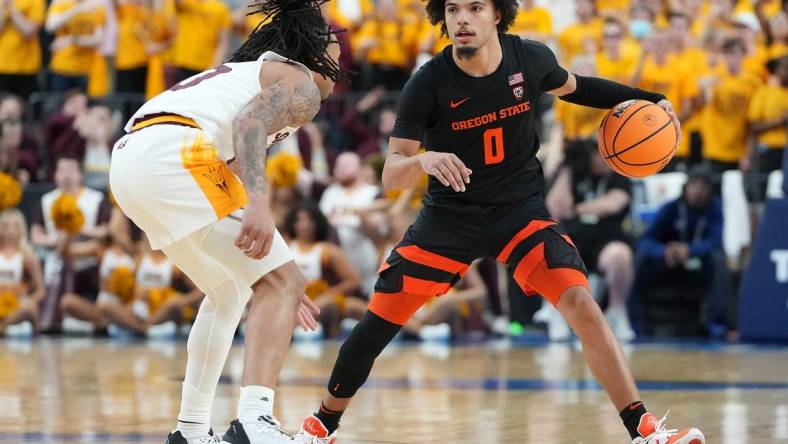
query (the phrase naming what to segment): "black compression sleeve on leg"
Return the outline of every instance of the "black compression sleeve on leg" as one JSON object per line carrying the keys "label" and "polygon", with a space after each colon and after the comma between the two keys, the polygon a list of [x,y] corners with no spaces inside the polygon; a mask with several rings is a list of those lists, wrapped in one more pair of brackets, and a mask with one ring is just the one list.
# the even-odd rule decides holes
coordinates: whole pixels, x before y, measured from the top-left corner
{"label": "black compression sleeve on leg", "polygon": [[564,101],[580,105],[596,108],[609,109],[624,101],[636,99],[657,103],[661,100],[666,99],[664,95],[630,87],[625,85],[608,80],[600,78],[575,75],[576,81],[576,89],[573,93],[558,97]]}
{"label": "black compression sleeve on leg", "polygon": [[368,310],[361,321],[357,324],[341,347],[328,384],[328,390],[331,395],[338,398],[347,398],[352,397],[368,378],[375,360],[387,345],[400,330],[402,326],[387,321]]}

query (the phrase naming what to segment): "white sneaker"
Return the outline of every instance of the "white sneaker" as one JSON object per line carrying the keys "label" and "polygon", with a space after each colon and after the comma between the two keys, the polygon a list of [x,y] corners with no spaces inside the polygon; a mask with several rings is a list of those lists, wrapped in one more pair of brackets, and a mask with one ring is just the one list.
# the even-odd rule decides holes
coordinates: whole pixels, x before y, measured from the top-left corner
{"label": "white sneaker", "polygon": [[419,336],[422,341],[429,342],[449,341],[451,337],[451,326],[447,323],[441,323],[436,325],[426,325],[421,328],[419,332]]}
{"label": "white sneaker", "polygon": [[177,332],[177,327],[176,323],[172,321],[168,321],[161,324],[151,326],[147,328],[146,336],[150,339],[156,339],[171,338],[175,336]]}
{"label": "white sneaker", "polygon": [[334,444],[338,433],[338,429],[329,435],[327,429],[319,419],[314,415],[307,417],[304,421],[301,429],[293,438],[295,444]]}
{"label": "white sneaker", "polygon": [[344,318],[340,323],[341,331],[344,333],[350,333],[355,327],[359,322],[358,320],[351,318]]}
{"label": "white sneaker", "polygon": [[95,329],[94,325],[90,322],[81,320],[70,316],[66,316],[62,321],[61,325],[63,332],[67,333],[88,334],[93,333]]}
{"label": "white sneaker", "polygon": [[567,323],[561,314],[557,309],[550,307],[548,322],[548,336],[551,341],[565,341],[571,338],[571,330]]}
{"label": "white sneaker", "polygon": [[629,342],[635,339],[636,335],[631,326],[625,307],[622,305],[618,305],[614,306],[610,306],[605,312],[605,317],[614,334],[620,341]]}
{"label": "white sneaker", "polygon": [[637,437],[632,440],[632,444],[705,444],[705,438],[702,432],[696,428],[688,428],[680,431],[676,429],[666,429],[664,423],[667,417],[667,413],[663,418],[658,421],[652,413],[646,413],[641,417],[638,431],[642,437]]}
{"label": "white sneaker", "polygon": [[232,421],[227,431],[223,436],[223,443],[236,444],[293,444],[293,438],[280,430],[280,423],[272,416],[265,415],[259,417],[258,420],[250,424],[244,424],[238,419]]}
{"label": "white sneaker", "polygon": [[32,323],[28,321],[25,321],[20,323],[7,326],[5,330],[6,337],[12,338],[27,338],[33,336],[34,330]]}
{"label": "white sneaker", "polygon": [[217,434],[212,434],[208,436],[196,439],[187,439],[183,436],[179,430],[175,430],[168,435],[167,440],[165,444],[218,444],[222,442],[222,438]]}
{"label": "white sneaker", "polygon": [[300,327],[295,327],[293,334],[293,339],[296,341],[320,341],[323,337],[323,328],[322,324],[318,324],[316,330],[305,330]]}

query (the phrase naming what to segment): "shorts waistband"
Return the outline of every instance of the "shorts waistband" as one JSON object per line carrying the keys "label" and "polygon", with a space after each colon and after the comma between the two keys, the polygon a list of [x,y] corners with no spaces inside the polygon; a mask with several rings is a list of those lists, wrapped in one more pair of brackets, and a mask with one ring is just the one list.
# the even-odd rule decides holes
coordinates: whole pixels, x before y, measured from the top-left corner
{"label": "shorts waistband", "polygon": [[154,114],[150,114],[136,119],[132,125],[131,133],[135,132],[153,125],[165,124],[185,126],[199,129],[199,126],[193,119],[176,114],[170,113],[158,113]]}

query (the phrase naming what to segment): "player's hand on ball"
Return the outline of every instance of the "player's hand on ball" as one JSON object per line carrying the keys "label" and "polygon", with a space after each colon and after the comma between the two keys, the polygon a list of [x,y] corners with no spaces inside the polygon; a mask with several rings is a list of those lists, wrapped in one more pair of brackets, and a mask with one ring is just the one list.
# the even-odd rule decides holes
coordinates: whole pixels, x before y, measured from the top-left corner
{"label": "player's hand on ball", "polygon": [[249,257],[255,259],[261,259],[267,255],[271,248],[275,230],[275,223],[269,213],[268,209],[259,204],[253,204],[250,199],[250,203],[245,210],[242,219],[241,226],[241,230],[235,242],[235,246],[242,250]]}
{"label": "player's hand on ball", "polygon": [[421,167],[426,174],[434,176],[445,186],[451,186],[457,192],[464,192],[466,188],[465,185],[470,182],[470,176],[472,173],[456,155],[452,153],[448,153],[429,151],[422,154],[419,159]]}
{"label": "player's hand on ball", "polygon": [[669,100],[664,99],[657,103],[657,105],[663,108],[671,118],[674,124],[677,131],[677,140],[681,141],[681,127],[680,122],[672,104]]}
{"label": "player's hand on ball", "polygon": [[297,313],[297,323],[305,332],[310,330],[314,331],[317,329],[318,323],[314,317],[320,314],[320,309],[305,295],[303,295]]}

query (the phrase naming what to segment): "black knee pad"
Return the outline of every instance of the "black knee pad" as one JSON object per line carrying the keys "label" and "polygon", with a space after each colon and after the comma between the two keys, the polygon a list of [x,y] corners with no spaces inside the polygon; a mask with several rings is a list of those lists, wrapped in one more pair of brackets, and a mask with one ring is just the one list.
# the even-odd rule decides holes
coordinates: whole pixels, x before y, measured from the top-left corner
{"label": "black knee pad", "polygon": [[338,398],[347,398],[352,397],[368,378],[375,360],[387,345],[400,330],[401,326],[385,320],[372,312],[368,311],[356,326],[341,347],[328,384],[328,390],[331,395]]}

